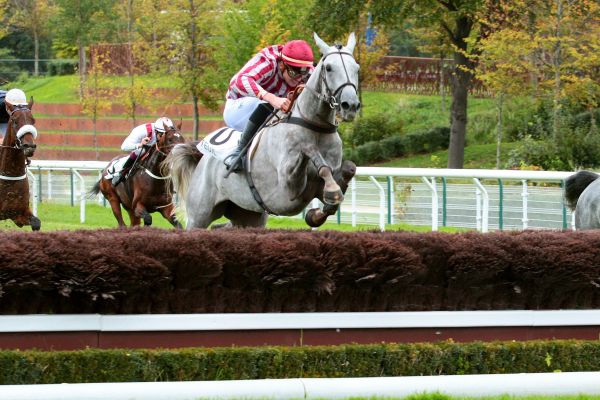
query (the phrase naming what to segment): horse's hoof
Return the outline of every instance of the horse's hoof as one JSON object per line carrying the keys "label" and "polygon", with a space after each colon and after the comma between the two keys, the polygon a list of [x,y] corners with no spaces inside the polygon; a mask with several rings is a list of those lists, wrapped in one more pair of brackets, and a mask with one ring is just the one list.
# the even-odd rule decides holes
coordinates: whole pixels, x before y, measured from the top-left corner
{"label": "horse's hoof", "polygon": [[33,231],[37,231],[40,230],[41,226],[41,222],[40,219],[34,216],[32,216],[30,220],[30,224]]}
{"label": "horse's hoof", "polygon": [[308,211],[305,216],[305,221],[308,226],[315,228],[321,226],[326,220],[328,216],[327,214],[323,213],[320,209],[316,208],[315,208],[308,210]]}
{"label": "horse's hoof", "polygon": [[325,204],[332,205],[336,205],[340,204],[343,200],[344,196],[341,190],[336,190],[338,191],[330,192],[324,192],[323,195],[323,201]]}
{"label": "horse's hoof", "polygon": [[143,221],[145,226],[151,226],[152,224],[152,218],[149,214],[145,216],[144,215]]}

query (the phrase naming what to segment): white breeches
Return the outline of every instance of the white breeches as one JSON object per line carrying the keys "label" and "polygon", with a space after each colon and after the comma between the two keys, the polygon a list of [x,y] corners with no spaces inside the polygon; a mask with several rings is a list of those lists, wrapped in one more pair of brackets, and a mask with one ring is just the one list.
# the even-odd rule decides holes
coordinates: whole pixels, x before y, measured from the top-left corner
{"label": "white breeches", "polygon": [[237,99],[227,99],[224,109],[223,117],[226,124],[229,127],[239,131],[243,131],[248,121],[251,114],[262,101],[255,97],[244,97]]}

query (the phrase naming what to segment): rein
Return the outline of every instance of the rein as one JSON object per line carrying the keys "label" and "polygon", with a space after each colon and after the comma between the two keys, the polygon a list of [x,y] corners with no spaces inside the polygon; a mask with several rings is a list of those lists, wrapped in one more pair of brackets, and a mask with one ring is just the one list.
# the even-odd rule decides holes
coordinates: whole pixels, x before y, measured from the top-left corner
{"label": "rein", "polygon": [[[146,174],[155,179],[160,180],[166,180],[171,178],[171,175],[165,176],[155,174],[149,169],[145,166],[140,166]],[[165,157],[169,154],[163,151],[159,146],[158,139],[154,145],[154,151]],[[144,155],[143,161],[150,157],[152,153],[148,151]],[[175,144],[165,147],[172,149],[175,145]],[[166,135],[166,132],[161,135]],[[169,206],[166,205],[162,207]],[[160,162],[157,163],[160,164]]]}

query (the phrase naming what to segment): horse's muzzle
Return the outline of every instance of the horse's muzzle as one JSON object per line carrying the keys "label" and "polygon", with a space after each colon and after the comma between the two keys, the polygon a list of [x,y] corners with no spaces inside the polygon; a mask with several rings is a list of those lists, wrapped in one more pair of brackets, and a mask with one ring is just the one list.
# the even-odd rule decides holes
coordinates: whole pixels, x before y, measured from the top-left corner
{"label": "horse's muzzle", "polygon": [[21,147],[26,157],[30,157],[34,155],[37,145],[35,144],[29,144],[25,143],[27,144],[22,144]]}

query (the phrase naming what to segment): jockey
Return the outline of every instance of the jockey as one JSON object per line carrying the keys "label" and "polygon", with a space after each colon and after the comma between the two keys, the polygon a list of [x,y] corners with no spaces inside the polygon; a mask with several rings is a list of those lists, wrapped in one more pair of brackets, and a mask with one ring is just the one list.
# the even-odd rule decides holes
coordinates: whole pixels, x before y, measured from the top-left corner
{"label": "jockey", "polygon": [[235,165],[231,165],[234,159],[239,156],[244,147],[248,144],[260,126],[274,109],[286,109],[291,104],[286,94],[295,89],[300,83],[305,83],[314,68],[313,63],[314,58],[312,50],[309,44],[302,40],[293,40],[283,45],[274,45],[263,49],[247,62],[237,74],[231,79],[226,97],[226,101],[223,117],[227,126],[243,132],[236,150],[229,154],[224,161],[228,168],[235,172],[241,171],[243,167],[241,161]]}
{"label": "jockey", "polygon": [[120,182],[124,181],[128,170],[130,169],[136,159],[142,152],[145,145],[151,145],[157,142],[157,134],[162,134],[168,129],[174,128],[173,122],[168,117],[160,117],[153,123],[142,124],[134,128],[122,144],[121,149],[126,152],[131,152],[127,160],[120,171],[116,172],[112,180],[112,185],[117,186]]}

